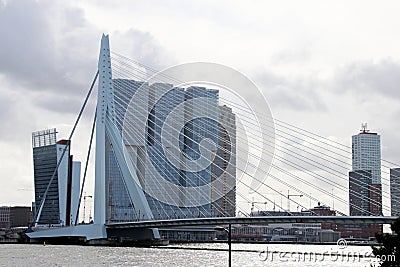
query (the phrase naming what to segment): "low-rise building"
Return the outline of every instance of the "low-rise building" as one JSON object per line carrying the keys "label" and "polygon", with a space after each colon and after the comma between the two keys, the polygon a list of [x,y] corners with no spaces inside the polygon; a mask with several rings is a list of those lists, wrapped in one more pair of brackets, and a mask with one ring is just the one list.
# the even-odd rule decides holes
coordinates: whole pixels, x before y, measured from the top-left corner
{"label": "low-rise building", "polygon": [[9,228],[18,227],[27,227],[32,221],[32,212],[31,207],[17,206],[12,207],[8,206],[3,206],[1,207],[0,208],[0,228],[11,229]]}

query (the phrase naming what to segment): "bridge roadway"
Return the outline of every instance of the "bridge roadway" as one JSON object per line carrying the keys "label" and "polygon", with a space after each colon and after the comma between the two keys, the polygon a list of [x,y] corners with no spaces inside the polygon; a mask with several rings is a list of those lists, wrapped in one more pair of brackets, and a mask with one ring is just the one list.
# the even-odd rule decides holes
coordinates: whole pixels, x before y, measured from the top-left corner
{"label": "bridge roadway", "polygon": [[123,222],[110,224],[106,224],[106,228],[114,229],[133,228],[160,228],[180,226],[193,226],[216,225],[241,224],[262,224],[285,223],[335,223],[358,224],[390,224],[398,217],[384,216],[255,216],[253,217],[227,217],[205,218],[189,218],[181,219],[159,220],[140,221],[130,222]]}

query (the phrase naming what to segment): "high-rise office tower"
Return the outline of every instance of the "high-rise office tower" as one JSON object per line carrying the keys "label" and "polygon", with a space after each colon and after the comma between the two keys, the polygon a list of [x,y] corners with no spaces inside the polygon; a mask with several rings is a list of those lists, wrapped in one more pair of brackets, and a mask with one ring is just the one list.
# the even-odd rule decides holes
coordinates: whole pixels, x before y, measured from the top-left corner
{"label": "high-rise office tower", "polygon": [[212,192],[211,192],[213,201],[211,207],[213,216],[222,217],[226,216],[233,217],[235,216],[236,208],[236,120],[235,115],[230,107],[225,105],[223,106],[219,106],[219,117],[218,140],[218,149],[212,167]]}
{"label": "high-rise office tower", "polygon": [[[236,131],[234,114],[225,106],[225,112],[221,112],[218,103],[219,91],[202,87],[192,86],[186,89],[174,87],[172,84],[158,83],[149,84],[126,79],[113,79],[115,97],[116,122],[123,135],[124,142],[149,205],[155,219],[202,217],[212,217],[211,206],[212,190],[210,184],[212,180],[213,166],[222,162],[213,162],[213,153],[221,154],[223,158],[228,156],[215,149],[219,146],[228,146],[227,140],[221,142],[222,134],[219,130],[219,114],[230,123],[232,131]],[[107,215],[107,220],[130,220],[141,219],[142,215],[135,213],[132,201],[124,188],[123,184],[117,187],[115,181],[121,180],[117,164],[110,164],[106,173],[106,179],[113,179],[114,189],[108,191],[106,199],[111,207],[109,211],[121,205],[121,213]],[[224,214],[230,215],[235,213],[235,189],[229,192],[229,197],[225,198],[226,205]],[[236,173],[232,164],[228,169],[228,173],[221,180],[227,180],[230,175],[230,183],[236,183]],[[166,186],[160,186],[160,181],[167,181]],[[123,213],[122,206],[131,210]],[[172,184],[182,189],[171,189]],[[189,188],[185,192],[182,188]],[[234,143],[236,140],[228,140]]]}
{"label": "high-rise office tower", "polygon": [[[369,131],[366,124],[362,124],[362,129],[359,134],[352,136],[352,171],[349,176],[349,186],[350,184],[349,197],[350,201],[359,199],[353,203],[350,202],[350,215],[353,215],[352,211],[357,213],[361,212],[366,215],[382,215],[382,199],[381,176],[381,156],[380,135]],[[357,212],[354,210],[356,209],[360,210]],[[368,208],[366,205],[368,202]]]}
{"label": "high-rise office tower", "polygon": [[[145,180],[146,192],[152,191],[152,197],[148,193],[146,196],[155,218],[161,219],[170,218],[179,218],[192,217],[192,213],[196,208],[184,207],[185,197],[184,192],[175,190],[170,187],[163,187],[157,184],[160,178],[177,187],[185,187],[185,179],[182,174],[180,166],[181,154],[179,150],[175,149],[177,144],[173,142],[177,137],[174,130],[184,125],[184,109],[183,105],[185,97],[185,92],[183,88],[175,88],[172,84],[160,83],[155,83],[150,86],[149,99],[150,114],[147,121],[148,127],[147,145],[146,149],[148,154],[146,168]],[[156,198],[162,195],[170,195],[164,199]]]}
{"label": "high-rise office tower", "polygon": [[367,170],[371,171],[372,178],[371,183],[374,184],[381,184],[381,146],[380,137],[377,133],[373,133],[367,130],[367,125],[363,123],[361,133],[352,136],[352,171],[363,170]]}
{"label": "high-rise office tower", "polygon": [[[207,203],[202,205],[201,216],[207,217],[211,217],[211,191],[212,171],[211,169],[213,160],[211,155],[217,152],[218,136],[218,105],[219,91],[202,87],[195,87],[193,86],[186,89],[185,94],[185,108],[184,113],[186,122],[183,133],[183,155],[182,159],[183,163],[186,167],[190,166],[191,162],[197,162],[201,165],[207,166],[199,170],[183,171],[185,182],[187,187],[200,187],[207,185],[204,190],[195,192],[190,196],[195,200],[190,202]],[[206,140],[210,141],[204,142]]]}
{"label": "high-rise office tower", "polygon": [[400,168],[393,168],[391,169],[390,170],[390,186],[391,206],[391,216],[400,216]]}
{"label": "high-rise office tower", "polygon": [[[80,162],[73,162],[69,147],[66,147],[70,140],[64,140],[56,141],[56,129],[50,129],[32,133],[33,158],[34,168],[35,204],[35,209],[34,213],[38,224],[55,225],[69,225],[75,222],[75,219],[78,212],[78,206],[80,190]],[[50,187],[46,195],[45,194],[47,187]],[[66,150],[62,159],[61,159],[64,149]],[[59,162],[58,170],[56,169]],[[54,173],[53,181],[51,180]]]}
{"label": "high-rise office tower", "polygon": [[[367,124],[362,124],[362,129],[359,134],[352,136],[352,170],[349,174],[349,208],[351,216],[377,216],[382,215],[382,198],[381,175],[381,158],[380,137],[377,133],[373,133],[367,130]],[[370,225],[359,225],[360,229],[367,235],[373,236],[373,233],[382,232],[382,225],[378,224],[372,224]]]}

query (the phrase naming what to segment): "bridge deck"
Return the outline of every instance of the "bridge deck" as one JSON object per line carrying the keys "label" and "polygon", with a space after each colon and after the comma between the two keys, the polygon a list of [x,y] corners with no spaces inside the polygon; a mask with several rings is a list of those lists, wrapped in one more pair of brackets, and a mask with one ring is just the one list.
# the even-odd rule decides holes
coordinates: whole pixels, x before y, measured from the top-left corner
{"label": "bridge deck", "polygon": [[105,224],[107,228],[158,228],[180,226],[196,226],[211,225],[234,224],[262,224],[285,223],[335,223],[358,224],[369,224],[373,223],[380,224],[390,224],[398,217],[384,216],[258,216],[256,217],[229,217],[207,218],[193,218],[181,219],[161,220],[126,222],[109,224]]}

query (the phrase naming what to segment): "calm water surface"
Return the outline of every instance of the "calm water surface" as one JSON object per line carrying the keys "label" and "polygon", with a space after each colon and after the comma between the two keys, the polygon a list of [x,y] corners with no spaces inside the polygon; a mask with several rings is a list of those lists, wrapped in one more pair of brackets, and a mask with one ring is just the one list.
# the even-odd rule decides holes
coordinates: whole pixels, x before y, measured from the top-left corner
{"label": "calm water surface", "polygon": [[[0,266],[175,266],[227,266],[228,257],[227,244],[218,243],[216,244],[194,244],[172,245],[160,248],[109,247],[77,246],[45,245],[0,244]],[[367,246],[350,246],[342,249],[335,245],[303,245],[281,244],[232,244],[232,266],[353,266],[368,266],[376,264],[376,258],[361,258],[371,254],[371,248]]]}

